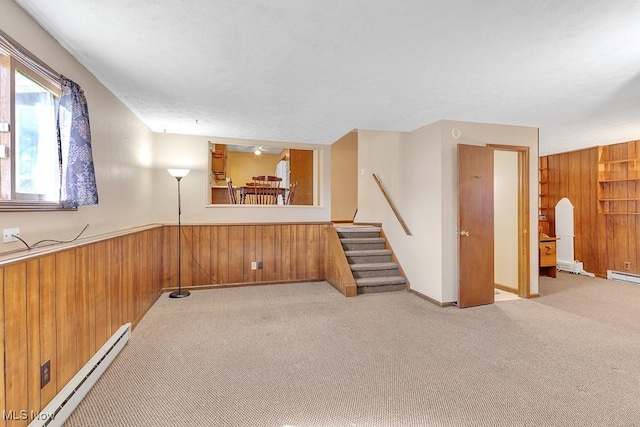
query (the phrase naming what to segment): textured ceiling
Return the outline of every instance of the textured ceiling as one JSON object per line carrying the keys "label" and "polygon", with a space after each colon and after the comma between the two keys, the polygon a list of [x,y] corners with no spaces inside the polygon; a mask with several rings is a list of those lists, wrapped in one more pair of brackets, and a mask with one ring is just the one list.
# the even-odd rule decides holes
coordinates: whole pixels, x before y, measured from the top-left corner
{"label": "textured ceiling", "polygon": [[540,147],[543,154],[640,138],[640,2],[636,0],[482,0],[326,0],[313,2],[301,0],[117,0],[15,0],[154,131],[330,144],[352,129],[410,131],[442,119],[521,125],[540,128]]}

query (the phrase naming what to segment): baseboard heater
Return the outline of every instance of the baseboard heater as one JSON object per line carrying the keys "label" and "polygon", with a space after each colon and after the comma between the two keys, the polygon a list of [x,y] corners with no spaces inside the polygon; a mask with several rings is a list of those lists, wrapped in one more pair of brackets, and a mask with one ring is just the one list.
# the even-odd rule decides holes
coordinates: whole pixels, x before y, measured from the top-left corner
{"label": "baseboard heater", "polygon": [[584,275],[591,277],[596,277],[593,273],[586,272],[583,267],[583,263],[579,261],[575,260],[573,261],[557,261],[557,270],[564,271],[575,274]]}
{"label": "baseboard heater", "polygon": [[637,285],[640,285],[640,275],[636,274],[617,271],[611,270],[607,270],[607,279],[614,280]]}
{"label": "baseboard heater", "polygon": [[119,328],[116,332],[96,353],[37,416],[29,425],[29,427],[61,427],[111,363],[124,347],[130,338],[131,324],[127,323]]}

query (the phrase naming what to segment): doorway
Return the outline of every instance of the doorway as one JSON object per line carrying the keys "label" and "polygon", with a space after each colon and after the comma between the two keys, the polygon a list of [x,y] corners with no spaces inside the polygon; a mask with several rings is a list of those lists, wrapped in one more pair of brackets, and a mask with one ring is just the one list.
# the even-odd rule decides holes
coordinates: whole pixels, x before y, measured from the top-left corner
{"label": "doorway", "polygon": [[[461,308],[494,303],[494,288],[496,284],[495,261],[501,255],[496,256],[496,233],[507,233],[512,247],[506,251],[511,255],[516,254],[511,260],[506,262],[511,264],[511,287],[517,291],[518,296],[528,298],[530,294],[529,225],[529,147],[500,145],[474,146],[458,144],[458,238],[459,270],[458,304]],[[510,159],[512,172],[506,179],[515,183],[514,193],[517,201],[511,210],[516,217],[512,223],[517,225],[506,231],[496,229],[494,219],[496,208],[494,204],[494,163],[495,157]],[[506,197],[513,203],[514,195]]]}
{"label": "doorway", "polygon": [[495,221],[494,258],[494,285],[496,289],[513,293],[522,298],[530,298],[530,242],[529,231],[530,217],[529,200],[529,148],[520,146],[492,145],[487,146],[494,150],[494,217]]}

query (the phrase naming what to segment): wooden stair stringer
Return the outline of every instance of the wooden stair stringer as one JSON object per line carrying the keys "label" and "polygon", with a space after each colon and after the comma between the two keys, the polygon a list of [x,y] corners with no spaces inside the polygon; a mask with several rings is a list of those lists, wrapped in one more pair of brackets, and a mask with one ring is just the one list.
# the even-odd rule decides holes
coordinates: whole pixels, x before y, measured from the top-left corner
{"label": "wooden stair stringer", "polygon": [[346,297],[352,297],[357,295],[357,286],[348,261],[339,238],[336,228],[331,225],[326,227],[326,234],[328,253],[325,259],[325,269],[327,281]]}

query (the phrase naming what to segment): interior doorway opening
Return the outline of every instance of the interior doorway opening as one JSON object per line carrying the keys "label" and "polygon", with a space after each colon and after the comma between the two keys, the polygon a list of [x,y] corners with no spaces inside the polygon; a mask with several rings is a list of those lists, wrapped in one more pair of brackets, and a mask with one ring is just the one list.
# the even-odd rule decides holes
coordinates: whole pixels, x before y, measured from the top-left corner
{"label": "interior doorway opening", "polygon": [[528,147],[489,145],[494,151],[494,285],[496,292],[496,300],[505,300],[512,299],[508,293],[512,294],[516,297],[528,298],[530,294],[529,261],[529,186]]}

